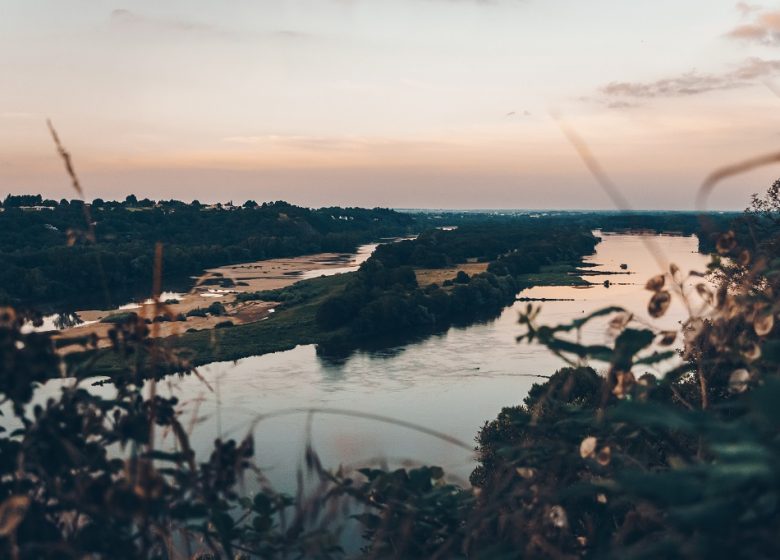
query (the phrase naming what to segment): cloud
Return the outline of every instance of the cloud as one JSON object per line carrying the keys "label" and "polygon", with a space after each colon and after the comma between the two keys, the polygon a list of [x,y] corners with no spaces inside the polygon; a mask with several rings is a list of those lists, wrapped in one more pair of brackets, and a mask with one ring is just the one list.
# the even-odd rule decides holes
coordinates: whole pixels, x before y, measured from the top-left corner
{"label": "cloud", "polygon": [[[168,32],[189,33],[226,38],[243,36],[241,32],[206,23],[182,19],[152,17],[126,9],[119,8],[113,10],[110,15],[110,21],[112,25],[128,28],[154,30]],[[278,29],[265,32],[263,36],[271,36],[292,40],[310,38],[310,34],[288,29]]]}
{"label": "cloud", "polygon": [[641,104],[637,103],[630,102],[622,100],[615,101],[608,101],[606,104],[607,108],[614,109],[626,109],[635,108],[641,106]]}
{"label": "cloud", "polygon": [[126,9],[114,9],[110,15],[110,20],[112,24],[129,27],[141,27],[161,29],[169,31],[188,32],[222,35],[227,34],[227,32],[214,25],[203,23],[184,20],[170,19],[163,19],[146,16]]}
{"label": "cloud", "polygon": [[[757,44],[772,46],[780,46],[780,10],[766,11],[759,13],[748,23],[737,26],[725,35],[729,38]],[[751,12],[743,12],[743,15],[749,15]]]}
{"label": "cloud", "polygon": [[760,11],[764,8],[762,6],[748,3],[748,2],[741,1],[736,4],[736,8],[744,18],[754,12]]}
{"label": "cloud", "polygon": [[756,79],[767,78],[780,71],[780,60],[766,60],[759,58],[749,58],[733,70],[720,73],[701,73],[694,70],[671,78],[667,78],[649,82],[612,82],[601,88],[601,93],[608,98],[608,103],[616,103],[615,99],[642,99],[668,97],[681,97],[701,94],[713,91],[736,89],[755,85]]}

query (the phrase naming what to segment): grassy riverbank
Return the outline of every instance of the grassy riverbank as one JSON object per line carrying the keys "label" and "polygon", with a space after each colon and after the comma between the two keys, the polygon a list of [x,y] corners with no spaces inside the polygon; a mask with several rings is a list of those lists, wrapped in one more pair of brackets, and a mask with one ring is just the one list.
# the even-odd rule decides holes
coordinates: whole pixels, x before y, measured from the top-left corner
{"label": "grassy riverbank", "polygon": [[592,284],[579,276],[580,267],[579,263],[574,263],[567,262],[541,266],[538,272],[522,274],[517,277],[517,281],[521,288],[529,288],[535,286],[587,286]]}
{"label": "grassy riverbank", "polygon": [[[162,339],[162,347],[169,351],[185,352],[191,364],[198,365],[214,362],[235,360],[246,357],[288,350],[302,344],[318,344],[326,334],[315,323],[316,310],[325,299],[344,288],[352,273],[301,280],[292,286],[272,291],[280,294],[293,293],[299,296],[296,302],[282,303],[267,319],[252,323],[217,329],[209,329],[184,333]],[[116,354],[108,350],[101,350],[93,371],[102,374],[110,374],[123,368],[123,364]]]}
{"label": "grassy riverbank", "polygon": [[[316,313],[322,303],[342,291],[355,278],[355,272],[298,281],[291,286],[267,292],[262,295],[282,302],[268,318],[254,323],[237,325],[227,328],[201,330],[168,337],[161,340],[162,347],[167,351],[183,353],[194,366],[215,362],[236,360],[242,358],[289,350],[299,345],[326,343],[347,335],[345,331],[324,329],[316,322]],[[564,262],[545,266],[537,273],[520,275],[518,279],[522,287],[588,285],[587,281],[575,275],[578,269],[575,263]],[[93,374],[111,374],[123,369],[126,364],[113,352],[100,349],[92,370]],[[70,360],[80,360],[93,352],[71,356]]]}

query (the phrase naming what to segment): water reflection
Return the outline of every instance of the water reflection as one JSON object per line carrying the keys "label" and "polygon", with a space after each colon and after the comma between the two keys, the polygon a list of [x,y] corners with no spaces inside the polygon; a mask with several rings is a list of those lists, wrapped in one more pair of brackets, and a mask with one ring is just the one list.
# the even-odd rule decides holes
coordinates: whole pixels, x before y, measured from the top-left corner
{"label": "water reflection", "polygon": [[[199,371],[211,388],[194,376],[166,379],[157,389],[178,396],[183,405],[182,418],[199,418],[191,440],[196,451],[204,453],[216,437],[242,437],[251,429],[254,435],[260,463],[272,483],[282,490],[295,489],[295,467],[301,459],[307,435],[307,417],[305,413],[269,418],[253,425],[255,419],[272,411],[307,407],[348,410],[397,418],[449,434],[467,443],[472,442],[480,426],[497,415],[502,407],[520,404],[532,385],[564,364],[561,360],[538,346],[516,344],[518,312],[529,304],[518,302],[492,321],[463,328],[455,328],[418,341],[379,350],[363,351],[341,358],[318,356],[313,346],[301,346],[285,352],[204,366]],[[402,463],[403,458],[439,465],[465,481],[474,465],[472,456],[460,448],[404,427],[353,417],[315,414],[311,435],[325,465],[334,467],[341,463],[357,464],[378,457],[387,457],[390,465]],[[605,234],[594,255],[587,259],[591,272],[620,271],[623,263],[631,274],[587,277],[594,285],[587,287],[535,287],[521,293],[524,297],[560,299],[542,303],[541,322],[548,324],[562,323],[609,304],[620,305],[647,319],[646,305],[650,294],[643,287],[647,278],[661,272],[638,236]],[[662,237],[665,257],[685,271],[704,269],[708,258],[696,253],[697,243],[695,237]],[[686,307],[676,300],[661,322],[674,329],[687,315]],[[588,326],[583,334],[587,341],[608,342],[605,320]],[[606,288],[602,283],[604,278],[619,279]]]}

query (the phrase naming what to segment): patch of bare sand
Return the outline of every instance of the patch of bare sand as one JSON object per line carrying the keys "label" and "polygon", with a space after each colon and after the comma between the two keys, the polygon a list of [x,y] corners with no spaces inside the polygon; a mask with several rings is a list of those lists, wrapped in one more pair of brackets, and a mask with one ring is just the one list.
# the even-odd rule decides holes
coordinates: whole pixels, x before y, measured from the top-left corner
{"label": "patch of bare sand", "polygon": [[468,262],[452,267],[437,269],[426,269],[428,268],[415,269],[418,285],[423,287],[435,283],[440,285],[446,280],[450,280],[454,279],[458,272],[462,270],[471,276],[483,272],[487,270],[488,263]]}
{"label": "patch of bare sand", "polygon": [[[235,325],[254,322],[265,319],[279,302],[258,301],[240,302],[235,297],[240,293],[280,289],[296,283],[307,273],[321,269],[325,273],[332,269],[342,269],[353,262],[353,254],[321,253],[300,257],[275,259],[230,265],[206,270],[197,280],[194,287],[186,294],[181,296],[176,303],[164,304],[157,312],[153,303],[140,304],[135,308],[107,310],[86,310],[77,312],[80,318],[89,324],[66,329],[55,335],[56,339],[97,335],[99,348],[111,345],[106,336],[113,325],[98,322],[108,316],[131,311],[150,321],[162,314],[167,315],[172,321],[156,322],[149,325],[154,337],[164,337],[177,335],[192,329],[197,330],[212,329],[218,324],[229,320]],[[197,308],[206,308],[214,302],[220,302],[225,308],[225,316],[187,317],[184,322],[175,319]],[[62,353],[81,350],[76,345],[62,348]]]}

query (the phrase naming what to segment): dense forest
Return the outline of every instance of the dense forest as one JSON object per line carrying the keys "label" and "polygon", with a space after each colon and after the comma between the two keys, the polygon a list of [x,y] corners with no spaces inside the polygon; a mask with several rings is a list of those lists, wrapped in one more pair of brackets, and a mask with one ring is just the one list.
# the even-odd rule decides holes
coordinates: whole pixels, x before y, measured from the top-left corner
{"label": "dense forest", "polygon": [[203,206],[196,201],[192,202],[136,200],[131,194],[124,202],[105,202],[99,199],[86,206],[80,201],[47,201],[38,196],[7,196],[0,211],[0,302],[19,304],[43,304],[79,300],[91,295],[101,305],[119,302],[135,292],[148,294],[151,283],[155,242],[164,242],[163,265],[166,281],[173,282],[213,266],[319,252],[350,252],[359,244],[383,237],[401,235],[412,231],[414,220],[411,216],[385,209],[334,208],[308,209],[281,202],[257,204],[251,200],[239,207],[228,205]]}
{"label": "dense forest", "polygon": [[[433,330],[495,316],[506,306],[514,302],[518,289],[518,275],[525,273],[538,272],[542,265],[565,262],[574,263],[592,252],[598,240],[588,228],[563,220],[519,220],[507,223],[466,224],[454,229],[444,230],[440,229],[428,230],[415,239],[380,246],[348,283],[340,293],[324,301],[317,311],[317,322],[324,330],[341,330],[321,346],[327,351],[384,336],[408,335],[421,330]],[[461,270],[454,278],[420,287],[415,276],[415,268],[442,268],[469,262],[489,263],[488,270],[471,276]]]}
{"label": "dense forest", "polygon": [[[679,232],[699,235],[703,250],[712,248],[712,230],[731,216],[710,215],[710,230],[704,230],[697,214],[668,212],[640,213],[582,212],[543,214],[508,212],[400,212],[387,209],[331,208],[307,209],[280,201],[260,204],[250,199],[241,205],[223,204],[205,205],[197,202],[139,200],[131,194],[122,202],[95,199],[89,205],[79,200],[47,200],[38,195],[8,195],[0,207],[0,302],[67,309],[77,303],[108,307],[149,292],[155,242],[164,243],[163,266],[166,287],[179,288],[189,284],[189,277],[209,267],[320,252],[352,252],[360,243],[448,226],[480,228],[486,225],[543,222],[615,231],[636,229]],[[438,267],[437,251],[420,245],[413,264]],[[451,262],[460,262],[459,249],[452,248]],[[497,246],[486,252],[497,254]],[[420,251],[428,251],[428,257],[421,256]]]}

